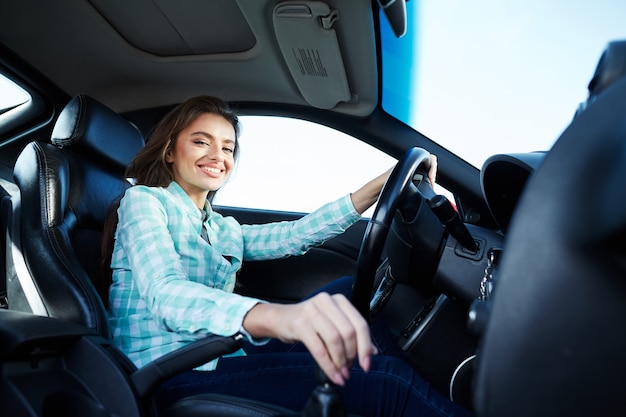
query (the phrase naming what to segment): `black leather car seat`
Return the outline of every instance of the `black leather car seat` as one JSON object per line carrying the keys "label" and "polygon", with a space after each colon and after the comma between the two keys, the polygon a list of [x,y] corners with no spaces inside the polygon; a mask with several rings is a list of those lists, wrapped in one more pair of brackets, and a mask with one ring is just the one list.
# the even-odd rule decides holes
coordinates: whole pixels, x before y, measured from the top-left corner
{"label": "black leather car seat", "polygon": [[586,107],[592,103],[609,87],[626,76],[626,40],[616,40],[608,43],[598,62],[593,76],[588,85],[588,95],[587,100],[580,105],[575,115],[577,115],[586,109]]}
{"label": "black leather car seat", "polygon": [[589,88],[590,100],[561,135],[540,166],[531,177],[519,202],[505,242],[502,260],[495,271],[489,318],[482,340],[474,384],[474,407],[480,417],[571,416],[624,416],[626,409],[626,359],[626,334],[622,328],[626,314],[626,195],[623,190],[626,173],[626,42],[618,41],[610,44],[601,59]]}
{"label": "black leather car seat", "polygon": [[[210,336],[162,357],[138,370],[111,343],[106,310],[98,291],[96,281],[100,264],[102,231],[109,209],[131,184],[124,178],[125,167],[144,144],[143,137],[135,127],[116,113],[88,96],[77,96],[70,101],[60,114],[53,129],[50,143],[32,142],[26,146],[16,161],[13,176],[20,191],[11,197],[12,215],[9,231],[11,243],[8,289],[10,316],[0,315],[10,321],[10,326],[0,325],[0,341],[7,341],[7,345],[0,351],[0,360],[28,358],[27,362],[36,363],[30,352],[46,352],[60,357],[56,363],[71,362],[75,368],[64,365],[62,370],[84,378],[72,384],[88,386],[95,379],[104,379],[106,375],[118,375],[112,383],[128,383],[141,409],[147,404],[155,387],[167,378],[180,372],[192,369],[217,357],[234,351],[241,346],[241,338]],[[271,405],[220,395],[205,394],[185,399],[166,411],[156,410],[157,415],[183,416],[198,415],[227,416],[294,416],[291,411]],[[64,407],[64,399],[71,400],[77,392],[65,389],[60,397],[55,385],[64,380],[50,381],[44,386],[36,382],[36,378],[26,378],[32,382],[11,387],[23,395],[10,400],[23,402],[32,397],[43,411],[47,398],[57,407]],[[120,382],[119,372],[100,368],[92,372],[79,372],[90,366],[91,357],[102,356],[115,359],[114,367],[124,370],[128,377]],[[109,415],[106,399],[90,398],[83,402],[86,410],[105,410],[102,415]],[[46,324],[51,317],[67,324],[67,335],[62,324]],[[22,312],[31,313],[30,318],[14,314]],[[73,347],[78,344],[90,347],[85,350]],[[77,366],[75,356],[82,357]],[[106,360],[98,366],[107,367]]]}
{"label": "black leather car seat", "polygon": [[11,201],[11,196],[9,193],[4,187],[0,186],[0,308],[7,308],[8,304],[6,294],[6,266],[7,234],[7,226],[10,221]]}
{"label": "black leather car seat", "polygon": [[14,178],[20,192],[12,197],[13,209],[12,235],[19,249],[11,253],[8,260],[11,264],[7,286],[10,308],[68,320],[81,324],[108,338],[108,328],[105,308],[94,286],[100,263],[102,230],[109,207],[130,184],[124,179],[125,166],[144,144],[143,137],[134,126],[106,107],[86,96],[78,96],[69,102],[58,117],[53,130],[50,143],[33,142],[27,145],[18,158],[14,168]]}

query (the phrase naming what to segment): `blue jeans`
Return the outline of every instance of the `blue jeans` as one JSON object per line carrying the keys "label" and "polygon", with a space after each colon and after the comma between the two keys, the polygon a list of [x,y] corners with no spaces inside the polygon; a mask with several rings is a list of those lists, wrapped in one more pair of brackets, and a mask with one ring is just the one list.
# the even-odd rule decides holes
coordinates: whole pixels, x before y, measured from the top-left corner
{"label": "blue jeans", "polygon": [[[302,344],[291,345],[274,340],[263,346],[244,345],[247,356],[220,359],[216,371],[191,371],[175,376],[162,385],[157,396],[162,406],[191,395],[209,392],[247,398],[281,406],[296,411],[301,411],[316,385],[315,373],[318,366]],[[408,363],[401,359],[401,353],[391,335],[381,323],[372,323],[372,336],[381,353],[373,357],[370,371],[366,373],[356,364],[352,368],[350,378],[340,390],[347,412],[361,416],[474,416],[471,412],[452,402],[431,388],[413,369]],[[332,293],[340,292],[349,295],[352,280],[348,277],[336,281],[322,290]]]}

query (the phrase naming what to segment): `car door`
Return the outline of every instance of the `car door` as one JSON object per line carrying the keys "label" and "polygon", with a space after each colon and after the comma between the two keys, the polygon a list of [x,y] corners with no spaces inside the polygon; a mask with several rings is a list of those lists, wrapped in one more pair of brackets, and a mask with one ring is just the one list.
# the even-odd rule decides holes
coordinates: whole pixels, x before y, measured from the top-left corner
{"label": "car door", "polygon": [[[353,191],[372,178],[394,165],[395,159],[356,138],[317,123],[282,117],[258,116],[242,116],[241,157],[233,177],[217,194],[214,203],[216,209],[224,215],[234,216],[240,223],[252,224],[294,220],[329,202]],[[354,274],[362,237],[374,208],[370,208],[361,219],[344,233],[309,251],[304,255],[269,261],[244,262],[238,281],[238,291],[264,298],[292,301],[304,297],[324,284],[339,277]]]}

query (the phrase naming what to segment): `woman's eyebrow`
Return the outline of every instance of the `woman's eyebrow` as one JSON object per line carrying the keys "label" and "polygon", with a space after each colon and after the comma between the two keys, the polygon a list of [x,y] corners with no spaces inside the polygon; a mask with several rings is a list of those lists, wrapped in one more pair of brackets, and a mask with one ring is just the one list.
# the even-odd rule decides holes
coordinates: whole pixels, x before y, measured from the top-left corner
{"label": "woman's eyebrow", "polygon": [[193,132],[192,131],[191,136],[198,136],[196,135],[207,137],[205,138],[212,139],[213,137],[214,136],[210,134],[210,133],[202,131],[196,131],[198,132]]}
{"label": "woman's eyebrow", "polygon": [[[198,132],[193,132],[192,131],[191,136],[202,136],[212,140],[216,138],[211,134],[207,132],[201,131],[196,131]],[[222,140],[225,143],[235,145],[236,141],[229,138],[226,138]]]}

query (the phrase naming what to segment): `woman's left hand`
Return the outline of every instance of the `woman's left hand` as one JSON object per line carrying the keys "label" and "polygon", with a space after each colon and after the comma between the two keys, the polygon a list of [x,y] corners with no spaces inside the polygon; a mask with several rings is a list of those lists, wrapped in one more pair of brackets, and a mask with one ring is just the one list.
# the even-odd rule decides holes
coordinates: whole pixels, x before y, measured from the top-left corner
{"label": "woman's left hand", "polygon": [[[392,167],[368,182],[356,191],[351,194],[352,203],[357,211],[361,214],[369,208],[376,202],[385,183],[393,170],[393,167]],[[430,154],[430,167],[428,173],[428,178],[431,185],[434,189],[436,178],[438,165],[437,162],[437,158],[434,154]]]}

